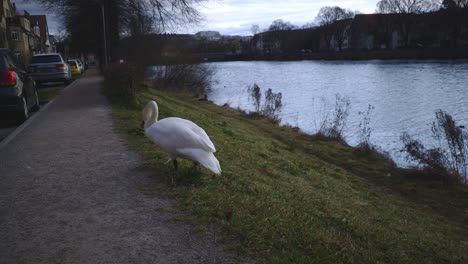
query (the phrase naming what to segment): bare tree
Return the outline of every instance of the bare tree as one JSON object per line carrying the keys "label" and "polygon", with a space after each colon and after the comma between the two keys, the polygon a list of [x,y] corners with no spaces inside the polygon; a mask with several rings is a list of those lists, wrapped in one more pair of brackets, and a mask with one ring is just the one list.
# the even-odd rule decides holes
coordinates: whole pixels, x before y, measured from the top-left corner
{"label": "bare tree", "polygon": [[317,27],[317,24],[313,22],[309,22],[300,27],[303,29],[306,29],[313,28]]}
{"label": "bare tree", "polygon": [[268,30],[271,31],[282,31],[291,30],[295,28],[296,27],[289,22],[285,21],[282,20],[282,19],[278,19],[274,21],[273,21],[271,25],[270,25]]}
{"label": "bare tree", "polygon": [[326,6],[321,8],[316,18],[316,21],[321,25],[330,25],[336,22],[336,21],[345,19],[352,18],[355,16],[355,12],[352,11],[348,9],[344,9],[337,6]]}
{"label": "bare tree", "polygon": [[259,25],[256,24],[252,25],[250,31],[251,29],[252,35],[257,35],[255,34],[259,33],[260,30]]}
{"label": "bare tree", "polygon": [[382,0],[377,3],[377,11],[380,13],[392,14],[390,13],[399,14],[418,14],[434,10],[438,7],[438,1],[432,0]]}
{"label": "bare tree", "polygon": [[58,14],[62,21],[71,38],[71,42],[74,43],[76,49],[85,49],[89,51],[95,50],[102,44],[98,44],[103,41],[103,26],[101,8],[105,9],[105,19],[106,37],[109,48],[115,48],[116,44],[119,40],[121,34],[126,33],[130,35],[138,35],[145,34],[156,31],[174,30],[177,26],[187,23],[194,23],[200,21],[201,16],[196,8],[197,4],[206,0],[91,0],[28,0],[31,1],[40,2]]}
{"label": "bare tree", "polygon": [[442,3],[442,8],[445,9],[459,9],[468,8],[468,0],[443,0]]}
{"label": "bare tree", "polygon": [[323,26],[323,35],[327,44],[328,49],[332,50],[332,43],[334,39],[337,44],[340,51],[341,51],[345,39],[347,24],[345,23],[338,23],[338,21],[349,19],[354,17],[357,11],[354,12],[348,9],[344,9],[337,6],[327,6],[321,8],[316,18],[316,20],[319,24]]}
{"label": "bare tree", "polygon": [[415,14],[419,14],[436,10],[439,5],[439,0],[380,0],[377,4],[377,12],[384,14],[394,14],[393,19],[388,23],[393,23],[398,25],[401,34],[404,42],[404,46],[407,47],[410,45],[410,39],[414,24],[415,24]]}
{"label": "bare tree", "polygon": [[467,26],[466,18],[468,15],[468,0],[444,0],[441,5],[441,13],[444,17],[444,21],[449,25],[449,28],[445,31],[446,35],[447,45],[453,47],[459,47],[460,38],[462,34],[463,28]]}
{"label": "bare tree", "polygon": [[269,33],[270,32],[267,37],[275,43],[271,48],[271,52],[274,53],[283,53],[284,51],[285,44],[287,40],[288,31],[290,31],[296,28],[296,27],[289,22],[285,21],[281,19],[277,19],[272,22],[268,29]]}
{"label": "bare tree", "polygon": [[194,23],[200,21],[201,17],[200,13],[196,8],[197,4],[207,0],[95,0],[91,1],[87,0],[29,0],[44,3],[51,9],[55,10],[64,17],[70,13],[76,11],[85,5],[91,5],[98,9],[97,4],[102,4],[106,6],[114,6],[118,8],[122,24],[127,25],[134,20],[140,20],[139,23],[149,22],[153,23],[157,26],[169,30],[179,25],[187,23]]}

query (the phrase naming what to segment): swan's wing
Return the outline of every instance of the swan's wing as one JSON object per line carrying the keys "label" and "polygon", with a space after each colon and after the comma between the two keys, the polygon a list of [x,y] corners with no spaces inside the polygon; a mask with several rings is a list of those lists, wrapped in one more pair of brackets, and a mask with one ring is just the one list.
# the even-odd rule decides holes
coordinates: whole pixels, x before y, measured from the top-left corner
{"label": "swan's wing", "polygon": [[184,124],[191,129],[194,133],[198,135],[203,142],[203,144],[209,149],[206,149],[207,151],[216,152],[216,149],[214,145],[205,131],[200,127],[196,124],[189,120],[178,118],[173,118]]}
{"label": "swan's wing", "polygon": [[202,149],[209,152],[216,152],[215,147],[204,130],[200,128],[192,122],[178,118],[168,118],[160,120],[146,131],[147,136],[154,142],[170,152],[175,152],[179,149],[188,149],[186,148]]}

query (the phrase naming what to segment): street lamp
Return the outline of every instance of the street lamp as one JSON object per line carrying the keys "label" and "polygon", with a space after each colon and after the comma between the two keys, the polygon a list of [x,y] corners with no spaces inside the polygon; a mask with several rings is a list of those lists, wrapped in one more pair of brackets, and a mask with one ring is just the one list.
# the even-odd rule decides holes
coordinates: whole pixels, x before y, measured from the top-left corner
{"label": "street lamp", "polygon": [[105,17],[105,7],[103,1],[96,0],[92,0],[96,3],[100,5],[102,17],[103,33],[103,46],[104,56],[104,60],[103,62],[105,66],[108,64],[107,44],[107,42],[106,26]]}

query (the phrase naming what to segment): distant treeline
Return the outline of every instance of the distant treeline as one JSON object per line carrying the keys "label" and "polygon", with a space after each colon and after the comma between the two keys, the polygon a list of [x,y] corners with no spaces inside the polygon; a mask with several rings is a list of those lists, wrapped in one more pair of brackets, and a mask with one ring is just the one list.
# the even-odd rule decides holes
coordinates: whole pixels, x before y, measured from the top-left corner
{"label": "distant treeline", "polygon": [[453,16],[447,10],[421,14],[381,14],[357,15],[353,18],[336,21],[335,23],[314,28],[263,32],[254,36],[252,40],[252,55],[256,58],[281,58],[296,57],[309,59],[318,58],[362,59],[425,58],[467,58],[468,36],[468,7]]}
{"label": "distant treeline", "polygon": [[184,34],[149,34],[147,35],[134,36],[125,38],[121,41],[118,49],[118,53],[121,58],[127,61],[132,61],[147,65],[165,64],[190,63],[195,63],[203,61],[220,61],[250,59],[247,55],[251,53],[242,51],[250,51],[250,37],[238,37],[225,36],[215,40],[210,40],[206,38],[201,38],[194,35]]}
{"label": "distant treeline", "polygon": [[125,60],[134,61],[148,65],[187,62],[241,60],[286,60],[309,59],[451,59],[468,58],[468,7],[454,11],[447,10],[418,14],[359,14],[352,18],[335,21],[334,23],[311,28],[270,30],[256,34],[252,37],[226,36],[215,39],[201,38],[194,35],[164,34],[153,34],[130,37],[122,40],[119,49],[119,56]]}

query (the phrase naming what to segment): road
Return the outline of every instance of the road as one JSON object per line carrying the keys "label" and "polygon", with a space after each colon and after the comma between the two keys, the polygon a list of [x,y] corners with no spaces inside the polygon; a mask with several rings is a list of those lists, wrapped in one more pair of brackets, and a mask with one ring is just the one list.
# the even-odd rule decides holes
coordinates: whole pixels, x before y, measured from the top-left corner
{"label": "road", "polygon": [[172,200],[162,194],[146,195],[141,190],[149,187],[167,188],[160,180],[157,172],[143,170],[141,157],[128,150],[125,140],[116,134],[109,104],[100,92],[102,77],[91,71],[67,88],[44,110],[38,113],[28,126],[0,150],[0,263],[32,263],[36,264],[47,263],[77,264],[98,263],[234,263],[233,255],[222,248],[211,228],[196,232],[192,226],[175,220],[180,214]]}

